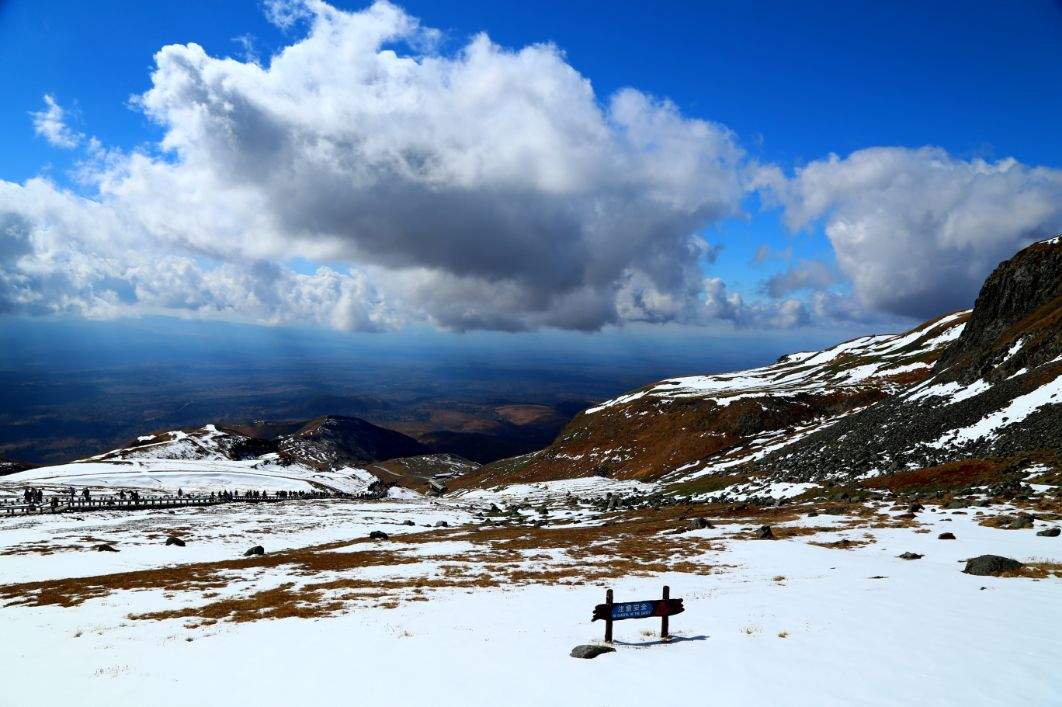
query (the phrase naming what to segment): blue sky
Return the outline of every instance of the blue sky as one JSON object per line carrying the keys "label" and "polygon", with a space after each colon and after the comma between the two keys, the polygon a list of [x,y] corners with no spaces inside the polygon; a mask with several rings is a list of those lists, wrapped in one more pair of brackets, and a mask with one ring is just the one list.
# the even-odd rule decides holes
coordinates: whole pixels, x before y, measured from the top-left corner
{"label": "blue sky", "polygon": [[[1028,193],[1049,204],[1057,193],[1062,154],[1062,8],[1054,2],[824,3],[617,3],[604,12],[600,3],[569,1],[560,3],[426,2],[401,2],[406,14],[441,32],[435,54],[454,58],[481,31],[508,51],[551,41],[569,67],[591,83],[599,106],[626,87],[673,102],[684,120],[708,120],[730,133],[740,150],[741,181],[755,164],[778,171],[770,192],[750,187],[725,203],[739,203],[743,214],[719,216],[720,204],[697,202],[706,215],[693,229],[721,251],[698,262],[700,274],[725,282],[725,295],[700,292],[708,311],[690,315],[689,302],[650,310],[643,300],[684,298],[690,274],[670,265],[648,273],[653,289],[638,292],[636,314],[546,313],[479,312],[462,300],[460,317],[418,304],[416,316],[440,329],[589,329],[633,322],[657,323],[725,334],[735,328],[810,328],[833,335],[901,325],[972,300],[976,285],[996,261],[1060,222],[1059,211],[1037,204],[1001,235],[997,214],[1028,206]],[[196,42],[211,56],[247,60],[247,46],[267,65],[271,55],[306,38],[308,22],[279,28],[255,1],[153,3],[8,0],[0,5],[0,90],[6,109],[0,113],[0,179],[17,184],[43,174],[56,189],[103,201],[97,182],[77,182],[70,170],[85,163],[88,135],[125,156],[141,151],[163,163],[184,159],[158,149],[168,127],[129,101],[152,88],[153,55],[164,45]],[[323,254],[305,244],[302,230],[291,248],[261,255],[298,275],[311,276],[320,266],[388,268],[381,277],[391,279],[395,268],[429,267],[447,276],[470,276],[463,268],[409,253],[371,253],[356,236],[352,248]],[[59,149],[34,131],[33,113],[43,110],[47,93],[65,110],[64,123],[84,138],[76,150]],[[242,319],[292,323],[299,315],[248,313],[227,302],[177,306],[177,316],[232,312]],[[102,313],[98,303],[71,310],[47,304],[43,295],[36,310],[5,309],[17,314],[107,317],[137,313],[120,307]],[[892,213],[915,199],[895,193],[895,184],[911,184],[916,193],[932,188],[950,194],[951,202]],[[200,246],[182,253],[209,274],[247,251],[217,253]],[[533,299],[540,293],[520,290],[528,275],[473,272],[489,286],[516,283],[517,299]],[[869,169],[890,173],[861,192],[848,187]],[[982,168],[1010,156],[1020,168],[1001,177]],[[870,153],[862,164],[848,159],[852,152],[903,147],[902,153]],[[768,277],[792,274],[775,297],[766,293]],[[124,277],[119,263],[95,284],[96,299],[106,282]],[[779,314],[787,298],[808,310],[795,318]],[[812,308],[814,292],[833,294],[836,306]],[[822,177],[799,179],[798,169],[820,164]],[[916,284],[938,270],[943,273],[939,288]],[[42,290],[21,264],[26,291]],[[908,267],[903,248],[932,271]],[[987,194],[997,200],[990,213],[976,210]],[[959,245],[949,224],[969,224]],[[335,1],[336,8],[359,12],[365,4]],[[900,253],[883,250],[894,232]],[[163,109],[172,121],[178,110],[168,101]],[[501,299],[510,293],[489,289],[488,299]],[[74,232],[70,249],[87,248]],[[726,297],[741,294],[740,312]],[[829,154],[840,155],[841,165],[828,165]],[[146,289],[134,283],[114,292]],[[941,153],[914,153],[929,145]],[[153,301],[173,302],[172,292]],[[317,224],[317,215],[296,214]]]}

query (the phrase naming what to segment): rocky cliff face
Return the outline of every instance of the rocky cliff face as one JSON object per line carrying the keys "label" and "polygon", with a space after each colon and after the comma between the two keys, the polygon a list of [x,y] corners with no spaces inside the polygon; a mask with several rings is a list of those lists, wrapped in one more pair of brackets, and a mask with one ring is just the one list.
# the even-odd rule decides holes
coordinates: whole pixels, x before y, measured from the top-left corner
{"label": "rocky cliff face", "polygon": [[1062,434],[1062,237],[1036,243],[999,266],[986,282],[972,311],[949,314],[900,335],[863,337],[822,351],[787,355],[771,366],[732,374],[665,380],[592,408],[575,417],[550,447],[534,454],[490,464],[464,482],[480,484],[547,480],[591,475],[680,483],[715,476],[767,477],[792,483],[869,477],[944,464],[958,459],[994,457],[1018,464],[1038,463],[1057,464]]}
{"label": "rocky cliff face", "polygon": [[978,379],[1003,380],[1022,368],[1032,368],[1042,365],[1058,355],[1062,344],[1062,235],[1033,245],[998,266],[985,282],[977,298],[970,319],[958,340],[942,354],[935,367],[934,374],[970,384]]}

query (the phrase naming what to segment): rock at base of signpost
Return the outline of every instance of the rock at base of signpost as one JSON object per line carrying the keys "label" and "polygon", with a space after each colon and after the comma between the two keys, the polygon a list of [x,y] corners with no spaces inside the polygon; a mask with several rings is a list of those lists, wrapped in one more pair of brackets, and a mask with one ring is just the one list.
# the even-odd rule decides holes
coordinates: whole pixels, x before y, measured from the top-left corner
{"label": "rock at base of signpost", "polygon": [[369,533],[369,539],[374,540],[388,540],[388,535],[384,531],[375,530]]}
{"label": "rock at base of signpost", "polygon": [[764,525],[759,528],[756,532],[756,537],[759,539],[773,540],[775,537],[771,528],[769,525]]}
{"label": "rock at base of signpost", "polygon": [[963,572],[967,574],[982,576],[997,576],[1005,572],[1015,571],[1025,566],[1020,562],[1011,558],[995,555],[984,555],[968,559]]}
{"label": "rock at base of signpost", "polygon": [[119,552],[113,545],[104,543],[104,544],[97,545],[94,549],[99,552]]}
{"label": "rock at base of signpost", "polygon": [[187,544],[183,540],[175,536],[168,536],[165,542],[165,546],[174,546],[183,547]]}
{"label": "rock at base of signpost", "polygon": [[573,658],[592,659],[606,653],[615,652],[615,648],[609,646],[589,644],[585,644],[574,647],[570,654]]}
{"label": "rock at base of signpost", "polygon": [[261,545],[257,545],[247,550],[244,554],[244,556],[256,556],[264,555],[265,553],[264,549]]}

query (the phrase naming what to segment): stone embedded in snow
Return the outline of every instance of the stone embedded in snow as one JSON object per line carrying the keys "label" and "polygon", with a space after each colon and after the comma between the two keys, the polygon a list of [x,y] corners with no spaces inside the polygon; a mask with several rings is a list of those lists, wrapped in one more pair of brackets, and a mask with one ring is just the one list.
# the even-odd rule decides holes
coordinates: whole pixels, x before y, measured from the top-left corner
{"label": "stone embedded in snow", "polygon": [[403,523],[403,525],[408,526],[414,526],[415,522],[412,520],[406,519]]}
{"label": "stone embedded in snow", "polygon": [[1035,516],[1024,512],[1020,512],[1014,515],[1000,515],[985,524],[999,529],[1009,529],[1013,530],[1028,529],[1034,527]]}
{"label": "stone embedded in snow", "polygon": [[1032,515],[1025,513],[1018,513],[1016,517],[1012,521],[1009,526],[1010,529],[1021,529],[1032,528],[1034,524],[1034,518]]}
{"label": "stone embedded in snow", "polygon": [[697,517],[689,521],[689,530],[713,529],[714,525],[704,517]]}
{"label": "stone embedded in snow", "polygon": [[433,525],[436,527],[448,527],[448,522],[444,520],[439,520]]}
{"label": "stone embedded in snow", "polygon": [[997,555],[984,555],[968,559],[963,572],[967,574],[982,576],[997,576],[1001,573],[1020,569],[1025,565],[1017,560]]}
{"label": "stone embedded in snow", "polygon": [[775,537],[771,528],[769,525],[764,525],[759,528],[755,536],[759,539],[769,539],[773,540]]}
{"label": "stone embedded in snow", "polygon": [[262,545],[257,545],[245,551],[244,556],[258,556],[266,554]]}
{"label": "stone embedded in snow", "polygon": [[921,559],[925,555],[915,553],[913,552],[907,551],[898,556],[899,559],[910,560],[914,560]]}
{"label": "stone embedded in snow", "polygon": [[168,536],[165,542],[165,546],[174,546],[183,547],[187,544],[183,540],[175,536]]}
{"label": "stone embedded in snow", "polygon": [[1058,527],[1053,527],[1037,532],[1037,536],[1046,537],[1057,537],[1062,534],[1062,530]]}
{"label": "stone embedded in snow", "polygon": [[945,532],[938,535],[938,539],[943,540],[955,540],[956,536],[950,532]]}
{"label": "stone embedded in snow", "polygon": [[585,644],[574,647],[570,654],[573,658],[592,659],[606,653],[615,652],[615,647],[600,645]]}
{"label": "stone embedded in snow", "polygon": [[104,543],[104,544],[97,545],[94,549],[99,552],[120,552],[114,546],[110,544]]}
{"label": "stone embedded in snow", "polygon": [[374,540],[388,540],[388,535],[384,531],[375,530],[369,533],[369,539]]}

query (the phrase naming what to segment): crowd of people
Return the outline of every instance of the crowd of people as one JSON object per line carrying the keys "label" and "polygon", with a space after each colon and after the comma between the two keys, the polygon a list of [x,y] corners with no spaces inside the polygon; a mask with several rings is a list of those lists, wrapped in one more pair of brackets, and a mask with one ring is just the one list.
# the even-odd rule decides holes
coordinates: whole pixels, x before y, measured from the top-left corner
{"label": "crowd of people", "polygon": [[[194,498],[213,503],[239,501],[285,500],[345,495],[334,492],[278,490],[271,493],[266,490],[237,490],[212,491],[208,494],[189,494],[187,498]],[[52,493],[46,499],[44,488],[28,487],[23,490],[22,497],[23,503],[29,506],[31,512],[44,510],[45,505],[49,506],[52,512],[56,512],[64,496],[68,498],[69,505],[75,505],[79,496],[82,501],[88,501],[94,499],[89,488],[82,488],[79,494],[74,487],[68,487],[64,492]],[[119,501],[119,506],[138,506],[141,502],[140,491],[119,489],[117,493],[111,496],[97,496],[96,499],[105,505],[108,500]],[[182,487],[176,491],[177,498],[184,499],[186,495]],[[165,500],[154,497],[152,501]]]}

